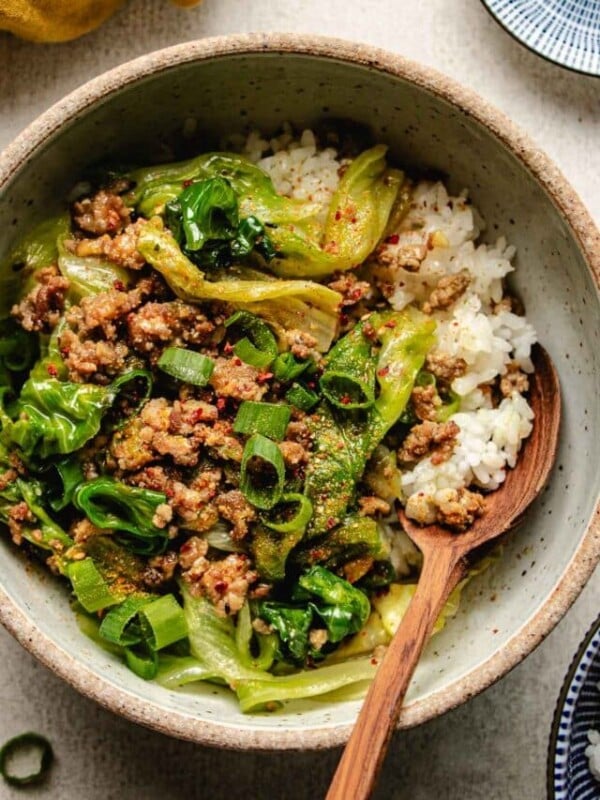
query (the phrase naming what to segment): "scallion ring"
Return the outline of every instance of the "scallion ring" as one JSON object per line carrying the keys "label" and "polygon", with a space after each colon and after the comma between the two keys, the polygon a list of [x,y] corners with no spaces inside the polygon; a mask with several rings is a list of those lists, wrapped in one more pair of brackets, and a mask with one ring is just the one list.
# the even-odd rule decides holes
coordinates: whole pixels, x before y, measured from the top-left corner
{"label": "scallion ring", "polygon": [[79,602],[88,613],[92,613],[118,603],[120,598],[113,594],[91,558],[86,558],[82,560],[70,563],[67,568],[67,575],[71,582],[73,591]]}
{"label": "scallion ring", "polygon": [[138,612],[153,600],[149,597],[128,597],[124,602],[109,611],[103,619],[99,629],[100,636],[108,642],[124,647],[140,643],[143,638],[142,630],[137,622]]}
{"label": "scallion ring", "polygon": [[310,365],[312,361],[298,361],[290,351],[278,355],[273,364],[272,370],[275,378],[280,381],[285,382],[290,382],[305,372]]}
{"label": "scallion ring", "polygon": [[183,382],[200,387],[207,385],[215,367],[213,360],[198,352],[177,347],[169,347],[162,354],[158,361],[158,366],[162,371]]}
{"label": "scallion ring", "polygon": [[233,428],[234,432],[249,435],[257,433],[278,441],[284,438],[291,414],[289,406],[264,402],[244,401],[239,407]]}
{"label": "scallion ring", "polygon": [[375,398],[374,383],[371,381],[363,380],[347,372],[328,370],[322,376],[319,383],[324,396],[336,407],[349,410],[369,408],[374,402]]}
{"label": "scallion ring", "polygon": [[254,434],[248,441],[244,449],[241,465],[240,480],[240,489],[250,503],[258,508],[266,510],[270,509],[278,503],[283,493],[285,477],[285,467],[282,454],[276,443],[260,434]]}
{"label": "scallion ring", "polygon": [[126,647],[124,651],[126,663],[129,669],[135,674],[145,680],[151,680],[156,676],[158,669],[158,654],[146,645],[142,644],[134,647]]}
{"label": "scallion ring", "polygon": [[183,610],[173,595],[169,593],[143,606],[138,613],[145,640],[152,650],[157,651],[187,637],[188,629]]}
{"label": "scallion ring", "polygon": [[[50,742],[38,733],[28,732],[9,739],[0,750],[0,773],[5,781],[11,786],[23,786],[41,782],[45,778],[53,763],[54,755]],[[10,772],[7,766],[7,762],[20,751],[28,748],[34,748],[39,751],[39,771],[20,776]]]}
{"label": "scallion ring", "polygon": [[289,493],[282,495],[279,505],[285,505],[298,504],[298,509],[294,515],[284,522],[276,522],[263,519],[264,524],[268,527],[280,533],[292,533],[306,528],[313,514],[313,507],[311,502],[308,497],[298,493]]}
{"label": "scallion ring", "polygon": [[259,369],[263,369],[269,366],[278,355],[278,346],[274,335],[266,323],[253,314],[247,311],[240,310],[231,315],[224,323],[226,328],[235,327],[247,335],[234,345],[234,353],[244,362]]}
{"label": "scallion ring", "polygon": [[308,411],[314,407],[319,402],[320,398],[318,394],[298,383],[294,383],[290,389],[286,392],[286,399],[290,404],[303,411]]}

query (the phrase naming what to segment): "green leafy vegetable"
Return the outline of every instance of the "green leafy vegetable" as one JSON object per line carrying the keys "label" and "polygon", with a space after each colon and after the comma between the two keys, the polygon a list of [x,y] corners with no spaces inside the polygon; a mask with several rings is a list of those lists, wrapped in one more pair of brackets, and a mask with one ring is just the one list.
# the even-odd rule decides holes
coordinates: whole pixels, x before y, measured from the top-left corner
{"label": "green leafy vegetable", "polygon": [[263,319],[277,330],[301,329],[309,333],[317,342],[317,349],[323,352],[328,350],[336,333],[338,324],[338,311],[342,296],[327,287],[308,281],[279,281],[255,271],[238,270],[239,278],[234,271],[221,280],[211,281],[182,253],[174,238],[154,223],[149,223],[143,227],[138,242],[138,249],[144,257],[165,279],[172,290],[181,298],[189,302],[202,302],[208,300],[219,300],[250,311]]}
{"label": "green leafy vegetable", "polygon": [[69,236],[68,221],[67,226],[63,234],[59,236],[57,241],[58,253],[57,263],[60,273],[69,280],[68,299],[72,302],[78,302],[81,298],[113,289],[116,285],[128,288],[132,282],[132,272],[108,260],[94,256],[79,256],[67,249],[65,243]]}
{"label": "green leafy vegetable", "polygon": [[263,224],[254,215],[240,220],[237,195],[231,184],[222,177],[201,180],[186,187],[178,197],[166,205],[166,221],[185,252],[196,264],[207,267],[227,266],[237,259],[248,257],[255,248],[268,262],[275,254]]}
{"label": "green leafy vegetable", "polygon": [[377,560],[383,558],[386,554],[379,529],[375,520],[355,514],[345,518],[339,526],[317,538],[311,538],[300,546],[294,555],[294,562],[303,567],[309,567],[320,563],[332,571],[349,561],[367,556]]}
{"label": "green leafy vegetable", "polygon": [[284,277],[322,277],[336,271],[348,270],[362,263],[375,248],[384,233],[399,190],[404,178],[399,171],[388,168],[385,160],[386,146],[379,145],[364,152],[353,161],[344,174],[332,199],[321,243],[304,232],[302,225],[277,227],[269,232],[278,255],[269,265],[271,270]]}
{"label": "green leafy vegetable", "polygon": [[133,552],[149,555],[164,551],[169,536],[166,530],[157,527],[153,521],[158,507],[166,502],[165,494],[151,490],[126,485],[107,476],[103,476],[80,485],[74,493],[73,501],[76,507],[85,513],[89,520],[99,528],[117,531],[121,535],[116,539]]}
{"label": "green leafy vegetable", "polygon": [[285,467],[283,457],[279,448],[274,442],[260,434],[254,434],[246,443],[243,454],[240,473],[240,489],[248,501],[258,508],[263,509],[270,509],[278,503],[283,493],[285,474]]}
{"label": "green leafy vegetable", "polygon": [[277,441],[282,440],[285,435],[291,415],[290,408],[286,405],[263,402],[243,401],[240,405],[233,426],[234,432],[249,435],[258,433]]}
{"label": "green leafy vegetable", "polygon": [[84,480],[82,468],[77,458],[72,456],[63,458],[43,466],[42,472],[47,488],[48,503],[54,511],[60,511],[67,507],[72,501],[75,490]]}
{"label": "green leafy vegetable", "polygon": [[371,315],[369,321],[375,330],[380,346],[376,366],[376,375],[379,393],[373,404],[365,413],[339,414],[326,403],[320,405],[309,421],[316,445],[306,473],[306,493],[313,503],[315,511],[308,533],[310,537],[326,533],[340,523],[353,497],[356,482],[363,473],[368,459],[377,445],[400,416],[407,404],[417,375],[434,341],[435,321],[413,309]]}
{"label": "green leafy vegetable", "polygon": [[321,399],[318,394],[298,383],[294,383],[286,393],[286,399],[290,404],[303,411],[310,411]]}

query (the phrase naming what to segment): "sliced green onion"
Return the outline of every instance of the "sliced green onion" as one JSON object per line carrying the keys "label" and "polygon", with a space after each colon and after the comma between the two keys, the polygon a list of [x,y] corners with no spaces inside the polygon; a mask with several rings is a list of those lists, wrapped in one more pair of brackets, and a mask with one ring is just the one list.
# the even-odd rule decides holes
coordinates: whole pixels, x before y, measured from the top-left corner
{"label": "sliced green onion", "polygon": [[[28,732],[9,739],[0,750],[0,773],[5,781],[11,786],[23,786],[41,782],[50,769],[54,759],[53,749],[49,741],[38,733]],[[17,775],[9,771],[7,764],[20,750],[33,748],[39,751],[39,771],[24,775]]]}
{"label": "sliced green onion", "polygon": [[121,599],[112,593],[91,558],[86,558],[82,560],[70,563],[67,568],[67,575],[71,582],[74,594],[83,607],[89,614],[118,603]]}
{"label": "sliced green onion", "polygon": [[[277,444],[260,434],[254,434],[248,441],[245,446],[241,464],[240,481],[240,489],[248,501],[258,508],[268,510],[278,503],[282,495],[285,477],[285,467],[282,454]],[[252,461],[260,461],[260,466],[255,470]]]}
{"label": "sliced green onion", "polygon": [[314,407],[320,400],[319,395],[298,383],[294,383],[290,389],[286,392],[286,398],[290,404],[303,411],[308,411]]}
{"label": "sliced green onion", "polygon": [[183,382],[197,386],[207,386],[214,369],[214,363],[209,357],[197,352],[177,347],[170,347],[165,350],[158,361],[158,366],[162,371]]}
{"label": "sliced green onion", "polygon": [[143,637],[141,629],[135,622],[141,608],[153,601],[147,597],[129,597],[118,606],[110,610],[104,618],[99,629],[100,636],[108,642],[124,647],[140,643]]}
{"label": "sliced green onion", "polygon": [[258,317],[247,311],[237,311],[225,321],[225,328],[235,326],[248,335],[235,344],[234,352],[242,361],[260,369],[268,367],[278,355],[278,348],[276,339],[269,327]]}
{"label": "sliced green onion", "polygon": [[446,422],[451,416],[459,411],[461,402],[461,397],[453,391],[451,389],[448,393],[447,400],[438,410],[436,414],[436,422]]}
{"label": "sliced green onion", "polygon": [[421,370],[418,374],[415,380],[415,385],[421,387],[436,386],[436,379],[434,375],[430,372],[425,370]]}
{"label": "sliced green onion", "polygon": [[248,434],[258,433],[278,441],[284,438],[291,414],[289,406],[264,402],[243,401],[239,407],[233,428],[235,433]]}
{"label": "sliced green onion", "polygon": [[124,651],[126,663],[130,670],[145,680],[151,680],[156,676],[158,669],[158,653],[142,645],[134,649],[131,647],[126,647]]}
{"label": "sliced green onion", "polygon": [[273,364],[272,370],[275,378],[280,381],[284,382],[288,382],[292,381],[304,372],[311,365],[311,360],[299,361],[289,352],[285,352],[278,355]]}
{"label": "sliced green onion", "polygon": [[305,529],[311,519],[313,512],[313,507],[311,502],[308,497],[298,493],[285,494],[281,497],[280,504],[298,504],[298,510],[291,518],[284,522],[275,522],[266,520],[262,520],[266,526],[280,533],[290,533]]}
{"label": "sliced green onion", "polygon": [[173,595],[169,594],[163,596],[144,606],[139,610],[139,617],[145,639],[151,649],[156,651],[187,637],[188,633],[187,625],[183,610]]}

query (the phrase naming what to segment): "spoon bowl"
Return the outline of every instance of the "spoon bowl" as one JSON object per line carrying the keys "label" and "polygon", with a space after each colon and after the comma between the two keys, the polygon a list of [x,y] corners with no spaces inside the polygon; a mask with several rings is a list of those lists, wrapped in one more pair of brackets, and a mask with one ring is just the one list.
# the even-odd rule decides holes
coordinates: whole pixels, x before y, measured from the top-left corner
{"label": "spoon bowl", "polygon": [[423,566],[418,585],[410,605],[386,653],[364,703],[327,795],[327,800],[365,800],[372,792],[412,676],[439,614],[449,595],[466,573],[469,561],[476,556],[481,547],[514,528],[547,483],[556,458],[561,412],[560,388],[557,373],[546,351],[537,344],[533,353],[534,373],[532,377],[529,402],[534,413],[533,431],[526,441],[514,469],[509,470],[501,487],[485,497],[484,513],[464,533],[455,533],[437,524],[420,526],[407,518],[403,510],[398,516],[406,532],[423,553]]}

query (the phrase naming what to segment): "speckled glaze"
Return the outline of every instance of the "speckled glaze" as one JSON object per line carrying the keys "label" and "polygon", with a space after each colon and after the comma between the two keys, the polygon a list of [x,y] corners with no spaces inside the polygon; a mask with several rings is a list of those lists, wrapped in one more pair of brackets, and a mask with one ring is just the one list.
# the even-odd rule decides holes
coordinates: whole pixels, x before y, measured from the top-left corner
{"label": "speckled glaze", "polygon": [[[163,50],[124,65],[83,86],[40,117],[0,157],[0,251],[5,252],[13,239],[58,205],[85,165],[119,155],[142,161],[159,140],[170,141],[190,117],[212,137],[257,126],[269,134],[286,119],[301,127],[326,117],[342,117],[369,124],[377,138],[388,143],[398,163],[444,172],[454,190],[467,186],[488,223],[488,239],[504,233],[518,249],[516,289],[561,375],[565,410],[558,464],[550,485],[505,548],[504,557],[468,588],[458,616],[429,646],[418,669],[400,719],[401,728],[419,724],[450,709],[487,687],[519,662],[548,634],[577,596],[600,557],[598,504],[600,477],[595,443],[600,439],[600,379],[599,314],[600,236],[578,198],[554,165],[504,117],[479,98],[437,73],[380,50],[317,37],[257,34],[204,40]],[[81,692],[134,721],[178,737],[228,748],[302,749],[335,746],[346,741],[360,703],[305,702],[291,704],[277,713],[243,716],[227,691],[204,686],[185,692],[172,692],[142,681],[84,637],[76,627],[62,585],[26,565],[4,538],[0,550],[0,619],[27,649]]]}

